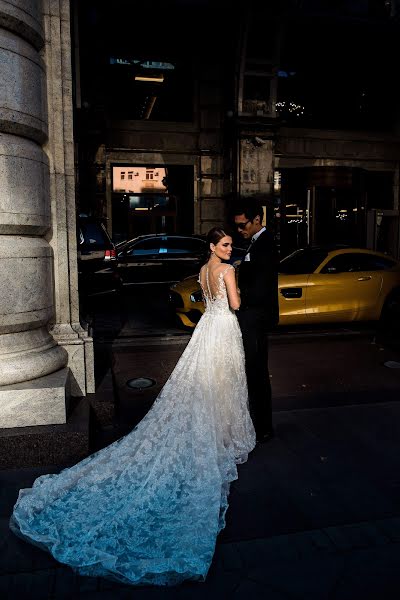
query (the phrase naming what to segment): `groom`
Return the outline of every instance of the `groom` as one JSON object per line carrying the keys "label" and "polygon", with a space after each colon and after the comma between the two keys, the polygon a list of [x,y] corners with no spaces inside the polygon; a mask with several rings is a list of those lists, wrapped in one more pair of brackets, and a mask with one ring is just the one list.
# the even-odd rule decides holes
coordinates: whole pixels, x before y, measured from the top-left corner
{"label": "groom", "polygon": [[268,366],[268,332],[279,322],[278,291],[278,255],[273,234],[268,228],[263,226],[263,205],[250,199],[236,204],[234,211],[235,226],[244,239],[250,242],[247,252],[239,267],[238,284],[241,295],[241,306],[237,313],[243,339],[249,396],[249,408],[255,429],[257,441],[262,443],[270,440],[274,434],[272,419],[271,387]]}

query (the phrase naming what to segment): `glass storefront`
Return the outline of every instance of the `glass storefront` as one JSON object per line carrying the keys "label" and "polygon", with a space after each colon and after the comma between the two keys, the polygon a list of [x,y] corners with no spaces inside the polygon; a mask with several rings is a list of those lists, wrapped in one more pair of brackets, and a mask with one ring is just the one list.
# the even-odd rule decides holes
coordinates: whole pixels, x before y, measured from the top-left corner
{"label": "glass storefront", "polygon": [[275,213],[281,257],[286,256],[296,249],[309,245],[344,245],[360,247],[368,247],[392,254],[396,251],[397,240],[394,235],[398,226],[398,212],[393,210],[393,172],[369,172],[361,169],[343,168],[320,168],[306,168],[286,169],[275,172]]}
{"label": "glass storefront", "polygon": [[112,165],[113,180],[112,189],[112,237],[115,244],[145,234],[163,233],[170,234],[178,232],[187,235],[193,234],[194,208],[194,180],[193,167],[177,165],[168,166],[123,164],[125,165]]}

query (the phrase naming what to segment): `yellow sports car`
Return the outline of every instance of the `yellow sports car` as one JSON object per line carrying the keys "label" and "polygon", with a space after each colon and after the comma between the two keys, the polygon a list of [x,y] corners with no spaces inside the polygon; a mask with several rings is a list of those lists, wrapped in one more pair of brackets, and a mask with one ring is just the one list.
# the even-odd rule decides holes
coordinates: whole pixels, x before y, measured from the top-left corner
{"label": "yellow sports car", "polygon": [[[280,262],[278,287],[279,295],[280,325],[303,325],[315,323],[326,323],[360,321],[377,321],[383,316],[400,321],[400,262],[385,254],[365,249],[346,247],[337,248],[309,247],[294,252]],[[196,276],[191,276],[175,284],[170,287],[170,303],[181,324],[193,329],[204,311],[201,290]]]}

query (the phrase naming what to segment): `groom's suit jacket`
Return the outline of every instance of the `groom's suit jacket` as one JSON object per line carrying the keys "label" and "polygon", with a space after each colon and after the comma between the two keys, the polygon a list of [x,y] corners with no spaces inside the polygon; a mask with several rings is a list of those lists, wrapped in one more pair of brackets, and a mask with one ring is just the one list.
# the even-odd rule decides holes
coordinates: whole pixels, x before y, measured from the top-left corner
{"label": "groom's suit jacket", "polygon": [[249,254],[250,260],[243,260],[239,266],[238,281],[241,297],[241,304],[240,311],[250,310],[258,315],[263,323],[269,329],[273,328],[279,322],[278,289],[278,255],[274,237],[271,231],[267,229],[249,246]]}

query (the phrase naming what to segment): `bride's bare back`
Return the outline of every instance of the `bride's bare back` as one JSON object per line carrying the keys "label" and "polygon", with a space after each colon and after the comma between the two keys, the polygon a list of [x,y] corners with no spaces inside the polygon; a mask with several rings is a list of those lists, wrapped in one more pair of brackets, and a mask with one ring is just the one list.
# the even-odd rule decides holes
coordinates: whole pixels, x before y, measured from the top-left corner
{"label": "bride's bare back", "polygon": [[226,293],[231,310],[237,310],[240,306],[240,298],[236,283],[235,270],[233,266],[224,263],[216,262],[211,259],[201,268],[199,280],[205,297],[209,300],[212,301],[218,298],[224,298]]}

